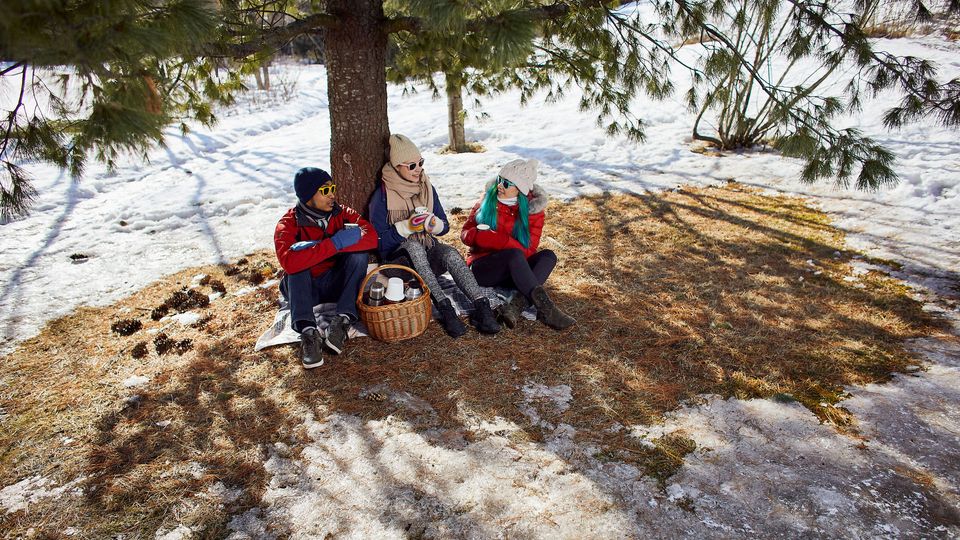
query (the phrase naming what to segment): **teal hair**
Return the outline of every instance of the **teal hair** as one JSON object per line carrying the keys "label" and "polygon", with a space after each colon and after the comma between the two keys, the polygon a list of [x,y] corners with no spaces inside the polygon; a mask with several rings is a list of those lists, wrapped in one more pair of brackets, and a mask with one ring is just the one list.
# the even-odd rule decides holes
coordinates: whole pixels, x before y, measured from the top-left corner
{"label": "teal hair", "polygon": [[[492,186],[486,192],[476,216],[476,220],[478,224],[485,224],[495,231],[497,227],[497,188],[498,184],[495,181]],[[518,203],[519,215],[514,225],[512,236],[525,247],[529,247],[530,238],[529,223],[529,205],[527,196],[522,193],[518,193]]]}
{"label": "teal hair", "polygon": [[512,233],[513,237],[519,241],[525,248],[529,246],[530,241],[529,220],[528,200],[527,196],[522,193],[518,193],[518,202],[519,214],[518,218],[515,222]]}

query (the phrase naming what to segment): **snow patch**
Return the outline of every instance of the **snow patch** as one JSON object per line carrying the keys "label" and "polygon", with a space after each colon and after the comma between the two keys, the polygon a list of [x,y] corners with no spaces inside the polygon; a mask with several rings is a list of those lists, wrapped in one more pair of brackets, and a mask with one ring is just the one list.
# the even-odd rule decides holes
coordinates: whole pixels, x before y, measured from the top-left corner
{"label": "snow patch", "polygon": [[7,514],[27,509],[32,504],[51,498],[59,498],[65,495],[78,496],[82,494],[82,489],[78,486],[86,477],[80,477],[61,486],[55,486],[51,479],[37,475],[0,489],[0,508],[6,509]]}
{"label": "snow patch", "polygon": [[201,314],[193,311],[187,311],[187,312],[176,314],[171,316],[170,319],[184,326],[190,326],[199,322],[201,318]]}
{"label": "snow patch", "polygon": [[156,532],[155,536],[155,540],[190,540],[193,536],[193,530],[185,525],[181,524],[172,530],[166,531],[161,530]]}
{"label": "snow patch", "polygon": [[131,388],[145,384],[150,381],[150,378],[146,376],[142,376],[132,375],[122,381],[122,385],[127,388]]}

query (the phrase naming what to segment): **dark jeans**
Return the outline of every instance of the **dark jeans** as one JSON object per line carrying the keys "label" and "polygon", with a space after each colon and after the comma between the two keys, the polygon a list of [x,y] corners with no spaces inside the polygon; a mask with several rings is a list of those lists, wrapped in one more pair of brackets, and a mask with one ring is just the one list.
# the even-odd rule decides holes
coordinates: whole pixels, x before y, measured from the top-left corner
{"label": "dark jeans", "polygon": [[356,302],[361,283],[366,274],[368,256],[366,252],[337,254],[333,268],[315,278],[311,276],[309,269],[293,274],[288,274],[281,280],[280,289],[285,299],[289,302],[293,329],[300,333],[304,328],[317,325],[313,313],[313,306],[325,302],[337,301],[337,314],[349,315],[353,321],[358,318]]}
{"label": "dark jeans", "polygon": [[557,263],[557,255],[551,250],[543,250],[536,253],[526,260],[523,251],[516,249],[506,249],[477,259],[470,265],[479,285],[488,287],[499,286],[515,288],[529,299],[533,289],[544,284]]}

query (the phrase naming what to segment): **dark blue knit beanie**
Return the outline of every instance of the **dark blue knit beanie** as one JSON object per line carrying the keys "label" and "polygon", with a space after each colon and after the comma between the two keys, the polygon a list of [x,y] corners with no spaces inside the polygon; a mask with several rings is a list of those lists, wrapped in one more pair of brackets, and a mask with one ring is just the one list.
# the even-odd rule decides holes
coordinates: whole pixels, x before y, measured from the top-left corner
{"label": "dark blue knit beanie", "polygon": [[294,180],[294,186],[297,197],[301,203],[305,205],[316,193],[321,186],[333,180],[329,173],[321,169],[313,167],[305,167],[297,171]]}

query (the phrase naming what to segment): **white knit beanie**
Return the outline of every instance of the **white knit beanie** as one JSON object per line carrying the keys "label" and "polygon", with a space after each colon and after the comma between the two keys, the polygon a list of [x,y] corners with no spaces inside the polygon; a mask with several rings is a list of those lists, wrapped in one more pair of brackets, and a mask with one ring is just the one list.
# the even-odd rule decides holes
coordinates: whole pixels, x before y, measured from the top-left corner
{"label": "white knit beanie", "polygon": [[499,176],[508,180],[517,186],[521,193],[527,196],[532,189],[537,176],[537,169],[539,162],[534,159],[525,160],[523,159],[516,159],[504,165],[499,174]]}
{"label": "white knit beanie", "polygon": [[401,134],[394,134],[389,137],[390,153],[390,161],[392,165],[396,166],[402,163],[418,162],[422,157],[420,152],[416,145],[407,137]]}

